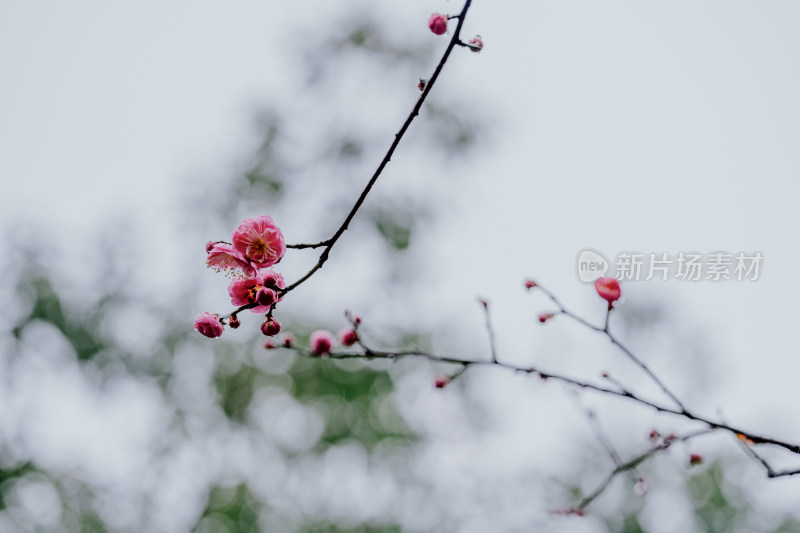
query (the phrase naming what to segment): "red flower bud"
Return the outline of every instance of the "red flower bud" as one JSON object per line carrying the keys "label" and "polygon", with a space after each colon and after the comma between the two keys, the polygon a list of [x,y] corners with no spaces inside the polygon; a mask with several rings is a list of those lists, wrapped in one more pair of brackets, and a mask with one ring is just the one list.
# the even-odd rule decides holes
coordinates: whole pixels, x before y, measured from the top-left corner
{"label": "red flower bud", "polygon": [[539,315],[538,319],[540,323],[544,323],[554,317],[554,314],[550,313],[543,313]]}
{"label": "red flower bud", "polygon": [[267,317],[265,321],[261,326],[261,330],[264,335],[270,337],[277,335],[281,331],[281,326],[280,322],[271,317]]}
{"label": "red flower bud", "polygon": [[436,13],[431,15],[428,21],[428,26],[431,31],[436,35],[440,35],[444,34],[447,30],[448,16],[446,15]]}
{"label": "red flower bud", "polygon": [[261,306],[270,307],[277,299],[277,295],[275,291],[271,289],[262,286],[256,293],[255,297],[255,301]]}
{"label": "red flower bud", "polygon": [[609,309],[611,309],[613,303],[619,299],[621,295],[621,290],[619,282],[614,278],[606,277],[604,278],[600,278],[595,281],[595,288],[599,296],[607,301],[609,305]]}
{"label": "red flower bud", "polygon": [[442,374],[440,374],[435,377],[434,382],[435,387],[440,389],[445,387],[449,384],[451,380],[450,376]]}
{"label": "red flower bud", "polygon": [[343,328],[339,333],[339,340],[342,345],[348,347],[354,345],[359,339],[357,332],[351,328]]}

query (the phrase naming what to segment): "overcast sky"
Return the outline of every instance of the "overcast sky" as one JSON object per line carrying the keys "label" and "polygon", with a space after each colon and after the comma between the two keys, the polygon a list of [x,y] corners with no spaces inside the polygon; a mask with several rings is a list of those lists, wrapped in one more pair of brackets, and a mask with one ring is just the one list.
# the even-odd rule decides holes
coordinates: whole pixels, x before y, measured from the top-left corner
{"label": "overcast sky", "polygon": [[[444,74],[442,91],[465,90],[479,111],[491,117],[491,139],[461,177],[451,202],[423,240],[424,258],[419,275],[434,284],[420,304],[421,317],[455,329],[455,316],[479,294],[491,298],[502,352],[523,362],[544,335],[571,335],[569,328],[530,331],[534,316],[547,302],[524,295],[521,280],[532,275],[558,293],[569,306],[599,317],[597,297],[576,279],[575,262],[577,252],[590,246],[612,258],[619,252],[760,252],[765,259],[757,282],[632,282],[623,286],[628,303],[658,302],[674,317],[670,330],[677,336],[702,334],[705,349],[692,353],[652,353],[652,365],[709,416],[721,409],[728,421],[800,442],[796,410],[798,284],[792,269],[800,264],[797,241],[800,158],[800,62],[799,3],[787,1],[565,2],[494,2],[475,0],[465,32],[482,34],[487,47],[479,57],[458,57]],[[113,218],[128,218],[141,236],[154,237],[165,251],[178,235],[162,222],[195,174],[225,169],[252,144],[252,114],[262,103],[291,97],[279,79],[290,66],[292,43],[316,23],[323,26],[340,3],[314,2],[24,2],[0,0],[0,154],[0,223],[4,231],[37,224],[62,243]],[[435,41],[423,24],[431,12],[459,10],[457,2],[414,0],[378,7],[409,28],[408,38]],[[716,378],[709,396],[688,388],[696,357],[713,357],[709,376]],[[783,492],[800,495],[798,485],[780,482]],[[385,124],[387,146],[399,124]],[[458,340],[446,339],[441,346],[458,348]],[[402,145],[391,164],[402,165]],[[646,339],[638,345],[645,353],[652,347]]]}

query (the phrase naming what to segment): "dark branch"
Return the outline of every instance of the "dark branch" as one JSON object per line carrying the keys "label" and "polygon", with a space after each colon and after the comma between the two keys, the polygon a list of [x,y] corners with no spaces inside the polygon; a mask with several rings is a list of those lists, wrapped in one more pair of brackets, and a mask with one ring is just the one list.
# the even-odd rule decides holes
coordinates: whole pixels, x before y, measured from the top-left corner
{"label": "dark branch", "polygon": [[387,152],[371,178],[368,182],[352,208],[332,237],[325,242],[323,250],[316,264],[302,277],[284,290],[284,294],[293,290],[313,276],[326,262],[332,249],[347,229],[364,202],[367,196],[389,162],[397,147],[413,121],[418,114],[425,100],[432,89],[453,49],[460,40],[460,32],[472,0],[466,0],[460,14],[450,18],[457,18],[458,22],[452,37],[444,53],[432,75],[429,79],[416,104],[395,137]]}

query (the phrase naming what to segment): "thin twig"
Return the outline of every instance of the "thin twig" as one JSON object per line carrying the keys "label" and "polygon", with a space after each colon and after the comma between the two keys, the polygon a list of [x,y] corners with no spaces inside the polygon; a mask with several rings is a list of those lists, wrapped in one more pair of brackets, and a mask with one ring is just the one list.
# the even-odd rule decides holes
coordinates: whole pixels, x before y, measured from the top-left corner
{"label": "thin twig", "polygon": [[581,500],[576,509],[584,509],[600,496],[617,476],[622,473],[633,470],[640,464],[659,452],[668,449],[675,441],[685,442],[695,437],[709,433],[713,429],[705,429],[687,434],[681,437],[667,438],[659,444],[651,448],[627,462],[619,465],[612,471],[608,475],[598,486],[595,490]]}
{"label": "thin twig", "polygon": [[472,0],[466,0],[459,15],[452,17],[459,20],[448,45],[433,74],[429,79],[416,104],[395,137],[384,157],[346,217],[331,238],[327,240],[323,250],[317,262],[306,274],[282,291],[283,295],[293,290],[302,284],[315,274],[326,262],[332,249],[343,234],[348,229],[349,225],[364,202],[367,196],[389,162],[397,147],[413,121],[418,114],[424,102],[438,78],[453,49],[460,40],[460,32]]}
{"label": "thin twig", "polygon": [[627,357],[644,371],[661,389],[682,411],[686,411],[685,406],[677,397],[656,375],[643,361],[636,356],[613,335],[609,329],[609,318],[612,308],[609,308],[605,316],[604,327],[599,327],[592,324],[583,318],[570,311],[556,298],[554,294],[537,282],[535,287],[542,292],[559,308],[559,312],[569,317],[590,329],[601,333],[607,336],[611,342],[619,348]]}
{"label": "thin twig", "polygon": [[490,343],[491,357],[492,362],[497,362],[497,354],[495,341],[495,337],[492,325],[491,320],[488,301],[485,299],[478,299],[484,311],[485,317],[486,327]]}

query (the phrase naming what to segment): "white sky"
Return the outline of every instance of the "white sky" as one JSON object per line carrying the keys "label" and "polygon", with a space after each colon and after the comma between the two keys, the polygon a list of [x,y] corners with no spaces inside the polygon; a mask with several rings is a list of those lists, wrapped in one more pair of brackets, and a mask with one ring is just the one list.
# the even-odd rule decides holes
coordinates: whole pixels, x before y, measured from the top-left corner
{"label": "white sky", "polygon": [[[559,294],[570,307],[591,314],[598,304],[591,290],[575,282],[574,255],[587,246],[605,252],[760,251],[765,258],[760,281],[717,283],[645,282],[624,286],[629,301],[661,301],[677,317],[670,331],[678,336],[701,331],[708,346],[713,384],[711,394],[681,388],[695,367],[691,354],[668,352],[640,339],[638,350],[706,415],[721,409],[729,421],[799,442],[794,384],[800,368],[794,331],[800,290],[791,269],[800,262],[796,241],[800,132],[800,35],[797,31],[800,7],[796,2],[684,1],[664,3],[575,1],[510,3],[475,0],[466,31],[482,33],[487,49],[478,57],[455,57],[433,98],[446,98],[447,91],[469,90],[477,108],[493,113],[492,139],[463,177],[440,221],[421,242],[426,254],[419,273],[436,287],[421,297],[422,316],[452,329],[478,293],[491,298],[502,351],[525,361],[532,348],[554,342],[545,335],[571,335],[573,330],[557,325],[531,334],[531,320],[547,304],[520,291],[522,278],[533,275]],[[113,217],[131,218],[139,235],[156,236],[164,250],[177,235],[162,221],[193,173],[224,169],[252,142],[251,113],[260,103],[290,97],[278,81],[288,65],[295,29],[316,19],[322,28],[335,7],[326,2],[136,2],[20,2],[0,1],[0,140],[0,224],[4,230],[34,223],[46,227],[54,239],[66,242]],[[382,6],[401,24],[423,23],[408,39],[430,39],[423,22],[432,11],[455,11],[459,3],[418,1]],[[403,152],[401,147],[384,179],[398,179]],[[798,484],[780,483],[781,491],[800,496]],[[387,144],[399,125],[385,124]],[[459,347],[458,340],[446,339],[442,347]]]}

